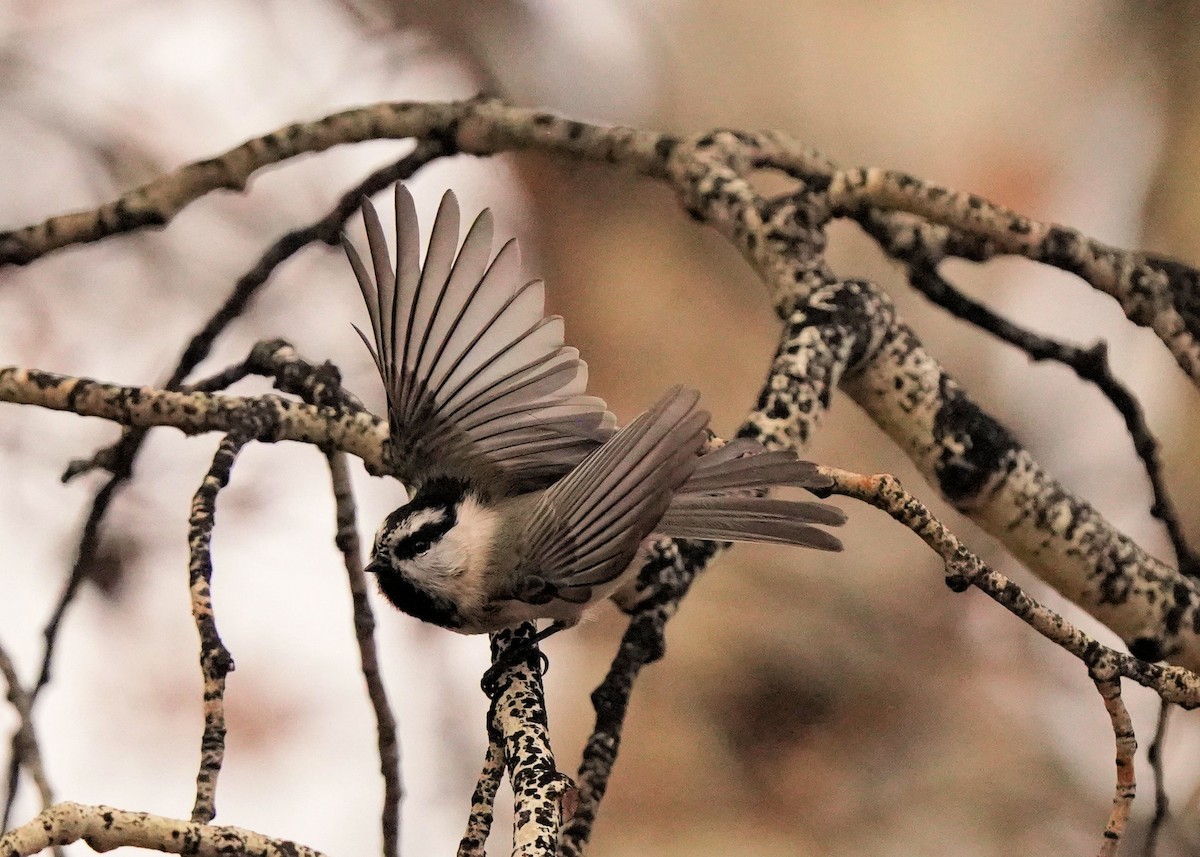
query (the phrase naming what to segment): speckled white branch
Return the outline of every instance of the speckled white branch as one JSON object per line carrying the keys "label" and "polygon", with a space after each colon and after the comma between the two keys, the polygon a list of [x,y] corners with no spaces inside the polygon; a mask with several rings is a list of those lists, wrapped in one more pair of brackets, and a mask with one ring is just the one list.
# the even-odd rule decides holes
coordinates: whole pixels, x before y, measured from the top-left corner
{"label": "speckled white branch", "polygon": [[371,473],[384,473],[382,455],[387,433],[386,422],[364,411],[348,411],[331,407],[318,407],[276,395],[247,397],[199,392],[176,392],[147,387],[130,387],[15,367],[0,368],[0,402],[31,405],[107,419],[124,425],[138,427],[169,426],[188,434],[237,430],[250,439],[262,442],[298,441],[341,450],[361,458]]}
{"label": "speckled white branch", "polygon": [[99,853],[122,847],[134,847],[194,857],[229,857],[232,853],[249,857],[323,857],[321,852],[288,840],[271,838],[243,828],[202,824],[144,813],[65,802],[46,809],[29,822],[0,837],[0,857],[30,857],[53,845],[65,845],[82,840]]}
{"label": "speckled white branch", "polygon": [[[541,673],[526,661],[511,665],[499,674],[488,717],[488,734],[491,745],[502,749],[502,758],[514,795],[513,857],[553,857],[557,850],[562,819],[562,796],[572,784],[569,778],[557,771],[551,746]],[[527,623],[515,628],[490,635],[493,661],[532,642],[536,631],[532,624]],[[482,794],[477,790],[467,836],[486,837],[486,829],[478,825],[477,818],[482,818],[478,799],[496,796],[494,790],[485,789]],[[480,781],[494,774],[486,764]],[[471,840],[465,836],[460,848],[471,845]]]}

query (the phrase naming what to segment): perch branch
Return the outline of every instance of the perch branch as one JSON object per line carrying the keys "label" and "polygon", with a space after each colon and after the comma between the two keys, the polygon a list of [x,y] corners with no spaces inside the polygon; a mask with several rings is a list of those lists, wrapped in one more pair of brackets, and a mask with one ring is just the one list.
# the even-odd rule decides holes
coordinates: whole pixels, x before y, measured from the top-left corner
{"label": "perch branch", "polygon": [[360,656],[360,665],[376,720],[380,769],[384,782],[384,796],[381,818],[384,857],[395,857],[399,852],[400,830],[400,806],[403,796],[400,768],[400,753],[396,721],[389,703],[380,671],[374,635],[375,623],[368,596],[357,529],[355,505],[345,455],[341,453],[333,453],[328,456],[336,508],[337,531],[336,544],[343,555],[352,599],[354,628]]}
{"label": "perch branch", "polygon": [[[516,628],[492,634],[490,639],[493,662],[509,664],[496,676],[488,719],[488,744],[500,747],[514,797],[513,856],[518,857],[551,857],[557,850],[562,817],[562,795],[572,785],[570,779],[557,771],[551,746],[541,673],[537,667],[536,628],[532,623],[524,623]],[[490,813],[486,807],[473,804],[467,830],[468,835],[481,833],[486,840],[485,820]],[[487,789],[483,780],[489,773],[486,765],[475,798],[494,798],[494,791]],[[513,660],[510,655],[527,650],[532,657]]]}
{"label": "perch branch", "polygon": [[325,857],[321,852],[288,840],[270,838],[256,832],[232,826],[207,825],[144,813],[64,802],[46,809],[29,822],[0,837],[0,854],[4,857],[30,857],[53,845],[66,845],[82,840],[99,853],[122,847],[134,847],[194,857],[228,857],[233,854],[255,857]]}
{"label": "perch branch", "polygon": [[200,641],[200,662],[204,685],[204,726],[192,821],[207,824],[216,816],[215,797],[217,782],[224,756],[226,731],[224,697],[227,674],[234,670],[234,660],[218,634],[212,605],[211,586],[212,569],[211,543],[217,495],[228,483],[233,465],[246,440],[237,434],[231,434],[222,439],[209,471],[193,498],[189,520],[189,575],[192,611]]}

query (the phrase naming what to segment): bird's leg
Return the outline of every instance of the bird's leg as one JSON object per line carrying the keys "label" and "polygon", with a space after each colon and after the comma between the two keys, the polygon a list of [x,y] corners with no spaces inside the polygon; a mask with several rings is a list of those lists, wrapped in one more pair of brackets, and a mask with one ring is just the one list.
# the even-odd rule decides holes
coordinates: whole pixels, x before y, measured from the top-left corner
{"label": "bird's leg", "polygon": [[484,674],[481,680],[481,689],[490,697],[494,698],[500,687],[500,680],[503,674],[511,668],[523,663],[529,663],[532,667],[535,657],[537,662],[537,668],[540,675],[545,675],[549,668],[549,660],[539,647],[540,643],[551,636],[575,624],[556,620],[544,629],[538,632],[530,639],[518,641],[502,652]]}

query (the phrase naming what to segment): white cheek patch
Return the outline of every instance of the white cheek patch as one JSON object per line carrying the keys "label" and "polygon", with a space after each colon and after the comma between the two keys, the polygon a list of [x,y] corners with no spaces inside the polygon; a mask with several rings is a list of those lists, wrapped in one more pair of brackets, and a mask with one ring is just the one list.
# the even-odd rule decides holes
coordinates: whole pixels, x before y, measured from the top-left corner
{"label": "white cheek patch", "polygon": [[495,511],[480,504],[474,496],[467,496],[458,509],[457,524],[450,532],[455,545],[459,550],[463,558],[463,571],[468,572],[473,576],[480,576],[490,563],[499,517]]}

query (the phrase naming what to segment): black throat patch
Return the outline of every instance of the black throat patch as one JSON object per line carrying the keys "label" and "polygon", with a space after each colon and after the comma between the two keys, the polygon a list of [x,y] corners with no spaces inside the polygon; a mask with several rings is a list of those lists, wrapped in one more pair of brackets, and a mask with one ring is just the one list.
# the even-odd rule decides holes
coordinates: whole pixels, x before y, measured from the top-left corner
{"label": "black throat patch", "polygon": [[397,572],[388,570],[380,572],[377,576],[380,589],[386,598],[399,610],[420,620],[453,630],[462,627],[463,621],[458,609],[452,602],[415,585],[408,577]]}

